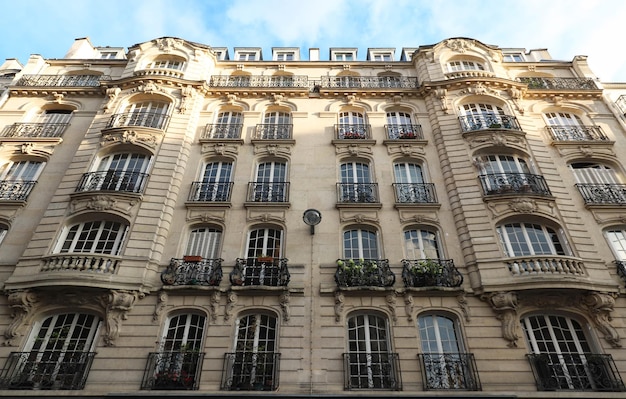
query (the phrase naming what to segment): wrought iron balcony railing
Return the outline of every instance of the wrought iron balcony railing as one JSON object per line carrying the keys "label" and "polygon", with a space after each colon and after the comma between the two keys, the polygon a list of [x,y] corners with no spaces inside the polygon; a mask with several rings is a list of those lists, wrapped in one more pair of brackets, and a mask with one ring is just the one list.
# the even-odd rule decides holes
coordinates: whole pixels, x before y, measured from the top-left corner
{"label": "wrought iron balcony railing", "polygon": [[127,113],[113,114],[107,123],[106,128],[112,128],[132,126],[145,127],[164,130],[169,120],[169,115],[157,112],[129,112]]}
{"label": "wrought iron balcony railing", "polygon": [[233,182],[193,182],[189,194],[188,201],[201,202],[226,202],[230,201],[232,192]]}
{"label": "wrought iron balcony railing", "polygon": [[626,390],[621,377],[611,356],[606,354],[580,353],[543,353],[539,354],[527,354],[535,379],[538,391],[585,391],[608,392],[621,392]]}
{"label": "wrought iron balcony railing", "polygon": [[395,275],[391,270],[388,259],[337,259],[337,268],[335,274],[335,280],[338,287],[391,287],[395,282]]}
{"label": "wrought iron balcony railing", "polygon": [[4,180],[0,182],[0,201],[5,200],[18,200],[25,201],[34,187],[37,181],[26,181],[8,180]]}
{"label": "wrought iron balcony railing", "polygon": [[71,271],[90,272],[106,274],[115,274],[119,267],[121,260],[115,256],[103,254],[88,254],[74,253],[70,254],[65,253],[61,254],[56,254],[44,257],[41,272],[56,271]]}
{"label": "wrought iron balcony railing", "polygon": [[44,138],[56,138],[61,137],[63,133],[69,124],[70,123],[14,123],[13,125],[9,126],[2,132],[1,136],[6,138],[13,137]]}
{"label": "wrought iron balcony railing", "polygon": [[385,125],[384,127],[387,133],[387,138],[391,140],[395,140],[399,139],[404,140],[424,140],[423,132],[421,125],[407,124],[395,124],[393,125]]}
{"label": "wrought iron balcony railing", "polygon": [[617,269],[617,273],[622,279],[622,280],[626,281],[626,261],[621,260],[617,260],[615,261]]}
{"label": "wrought iron balcony railing", "polygon": [[210,77],[209,86],[214,87],[234,87],[245,88],[249,87],[270,88],[309,88],[308,76],[290,75],[274,75],[266,76],[262,75],[232,76],[221,76],[215,75]]}
{"label": "wrought iron balcony railing", "polygon": [[149,175],[145,173],[126,171],[108,170],[110,171],[104,171],[90,172],[83,174],[75,192],[100,191],[113,191],[131,193],[143,193]]}
{"label": "wrought iron balcony railing", "polygon": [[586,204],[605,205],[626,205],[626,184],[589,184],[585,183],[575,185],[581,194]]}
{"label": "wrought iron balcony railing", "polygon": [[247,201],[252,202],[259,202],[280,203],[289,202],[289,182],[250,182],[248,185]]}
{"label": "wrought iron balcony railing", "polygon": [[419,87],[417,77],[382,76],[369,77],[355,76],[322,76],[320,79],[320,87],[323,89],[331,88],[332,89],[352,88],[371,89],[390,89],[394,88],[405,89],[413,89]]}
{"label": "wrought iron balcony railing", "polygon": [[478,176],[479,178],[485,195],[520,194],[550,196],[551,193],[543,176],[526,173],[491,173]]}
{"label": "wrought iron balcony railing", "polygon": [[242,128],[243,124],[207,124],[201,136],[201,139],[241,139]]}
{"label": "wrought iron balcony railing", "polygon": [[368,124],[336,124],[335,127],[336,134],[337,139],[342,140],[355,140],[371,139],[371,126]]}
{"label": "wrought iron balcony railing", "polygon": [[260,351],[255,352],[251,351],[240,351],[232,353],[225,353],[222,375],[221,389],[232,391],[274,391],[279,387],[280,353]]}
{"label": "wrought iron balcony railing", "polygon": [[402,259],[403,268],[402,277],[406,287],[460,287],[463,282],[463,277],[454,264],[453,260],[449,259]]}
{"label": "wrought iron balcony railing", "polygon": [[376,352],[349,352],[343,354],[344,364],[344,389],[348,390],[363,389],[402,390],[402,382],[401,378],[399,357],[397,353],[385,352]]}
{"label": "wrought iron balcony railing", "polygon": [[337,183],[337,201],[340,203],[379,203],[378,187],[377,183]]}
{"label": "wrought iron balcony railing", "polygon": [[482,113],[478,114],[459,116],[460,123],[462,132],[467,132],[488,129],[508,129],[521,131],[521,128],[515,116],[503,115],[492,113]]}
{"label": "wrought iron balcony railing", "polygon": [[213,286],[218,286],[221,282],[223,275],[221,264],[224,260],[220,258],[209,259],[198,256],[186,256],[182,258],[172,258],[169,265],[161,274],[161,281],[166,285],[190,285]]}
{"label": "wrought iron balcony railing", "polygon": [[187,350],[176,350],[178,351],[154,352],[149,353],[148,358],[141,385],[141,390],[197,390],[199,386],[200,377],[203,359],[205,354],[199,351]]}
{"label": "wrought iron balcony railing", "polygon": [[475,362],[474,354],[470,353],[424,353],[418,355],[421,365],[424,390],[435,390],[439,389],[452,390],[462,390],[477,391],[481,390],[481,386]]}
{"label": "wrought iron balcony railing", "polygon": [[602,130],[600,126],[583,125],[581,126],[557,125],[552,125],[546,127],[551,136],[554,141],[608,141],[608,139]]}
{"label": "wrought iron balcony railing", "polygon": [[434,183],[393,183],[392,185],[394,189],[396,204],[408,204],[431,203],[437,203],[438,201],[436,195]]}
{"label": "wrought iron balcony railing", "polygon": [[290,280],[290,274],[287,266],[288,262],[287,258],[260,257],[256,258],[237,258],[235,266],[229,277],[231,284],[237,286],[270,286],[274,287],[287,286]]}
{"label": "wrought iron balcony railing", "polygon": [[100,86],[101,81],[106,81],[111,80],[111,76],[101,75],[24,75],[17,81],[16,86],[39,87],[96,87]]}
{"label": "wrought iron balcony railing", "polygon": [[0,375],[0,389],[47,390],[78,390],[83,389],[94,357],[96,352],[68,351],[33,351],[29,352],[11,352]]}
{"label": "wrought iron balcony railing", "polygon": [[517,80],[528,85],[529,89],[563,90],[599,90],[592,78],[557,78],[535,77],[519,77]]}
{"label": "wrought iron balcony railing", "polygon": [[539,255],[533,256],[529,255],[527,256],[521,256],[507,259],[506,262],[510,272],[515,276],[524,275],[541,275],[545,276],[554,275],[562,275],[581,276],[586,275],[584,264],[581,260],[567,256],[561,255]]}
{"label": "wrought iron balcony railing", "polygon": [[287,140],[292,138],[293,124],[257,124],[255,131],[255,139],[262,140]]}

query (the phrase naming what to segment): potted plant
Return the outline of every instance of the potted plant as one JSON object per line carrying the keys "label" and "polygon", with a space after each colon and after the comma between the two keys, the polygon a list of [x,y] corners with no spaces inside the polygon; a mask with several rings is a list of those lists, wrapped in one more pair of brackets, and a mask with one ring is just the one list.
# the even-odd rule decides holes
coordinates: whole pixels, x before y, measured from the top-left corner
{"label": "potted plant", "polygon": [[261,263],[272,263],[274,259],[272,256],[269,256],[264,253],[260,254],[262,255],[257,256],[257,261]]}
{"label": "potted plant", "polygon": [[413,266],[411,271],[415,279],[416,286],[436,286],[439,279],[443,273],[443,267],[439,261],[430,259],[421,259],[416,262]]}

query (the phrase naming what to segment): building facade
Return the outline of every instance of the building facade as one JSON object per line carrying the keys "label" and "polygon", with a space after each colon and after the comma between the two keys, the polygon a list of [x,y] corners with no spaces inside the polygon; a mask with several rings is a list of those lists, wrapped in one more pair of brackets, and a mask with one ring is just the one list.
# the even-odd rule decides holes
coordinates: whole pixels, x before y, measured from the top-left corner
{"label": "building facade", "polygon": [[34,54],[24,66],[12,58],[0,67],[0,274],[4,295],[0,299],[0,323],[4,333],[0,354],[0,395],[149,396],[176,394],[228,397],[267,395],[283,397],[424,396],[488,397],[623,397],[626,353],[622,348],[626,331],[626,158],[626,84],[599,82],[581,55],[570,61],[552,60],[548,51],[502,48],[467,38],[452,38],[433,45],[402,49],[374,48],[359,62],[356,48],[331,48],[326,61],[315,48],[304,61],[299,48],[273,48],[271,59],[263,59],[261,48],[216,48],[166,36],[125,48],[93,46],[87,38],[77,39],[63,59],[46,59]]}

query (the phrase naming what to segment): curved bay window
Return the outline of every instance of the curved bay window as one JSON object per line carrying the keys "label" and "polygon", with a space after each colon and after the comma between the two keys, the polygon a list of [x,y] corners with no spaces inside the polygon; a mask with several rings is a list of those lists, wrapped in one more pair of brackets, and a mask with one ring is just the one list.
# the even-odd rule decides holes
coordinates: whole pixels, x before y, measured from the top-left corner
{"label": "curved bay window", "polygon": [[151,156],[143,154],[133,153],[118,153],[102,157],[99,161],[95,171],[84,174],[76,191],[113,191],[133,193],[142,193],[145,187],[148,176],[147,171],[150,165]]}
{"label": "curved bay window", "polygon": [[479,62],[471,60],[456,60],[447,62],[447,68],[449,72],[466,71],[471,71],[475,70],[480,71],[484,71],[485,69],[484,65]]}
{"label": "curved bay window", "polygon": [[146,127],[164,130],[169,118],[169,102],[161,101],[140,101],[131,103],[124,109],[122,113],[116,114],[112,116],[107,125],[108,128],[130,126]]}
{"label": "curved bay window", "polygon": [[121,249],[128,227],[126,224],[115,221],[96,220],[75,224],[66,229],[59,253],[88,253],[118,255],[121,251]]}
{"label": "curved bay window", "polygon": [[510,194],[511,193],[520,194],[551,195],[550,191],[544,178],[540,175],[532,173],[530,168],[525,159],[512,155],[500,155],[486,155],[476,158],[480,173],[479,177],[483,188],[484,195]]}
{"label": "curved bay window", "polygon": [[576,162],[569,165],[576,180],[576,186],[583,197],[586,204],[626,204],[626,185],[621,183],[617,174],[610,166],[599,163],[589,162]]}
{"label": "curved bay window", "polygon": [[466,132],[487,129],[512,129],[521,130],[515,117],[507,115],[501,107],[492,104],[484,103],[468,103],[461,106],[459,110],[459,118],[461,125],[461,131]]}

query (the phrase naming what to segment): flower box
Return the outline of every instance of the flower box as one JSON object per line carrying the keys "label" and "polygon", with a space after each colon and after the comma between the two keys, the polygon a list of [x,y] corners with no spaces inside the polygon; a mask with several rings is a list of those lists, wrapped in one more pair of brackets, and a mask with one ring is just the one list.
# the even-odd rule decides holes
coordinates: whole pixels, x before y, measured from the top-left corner
{"label": "flower box", "polygon": [[185,255],[187,256],[183,256],[183,261],[186,262],[198,262],[202,261],[202,256],[195,256]]}

